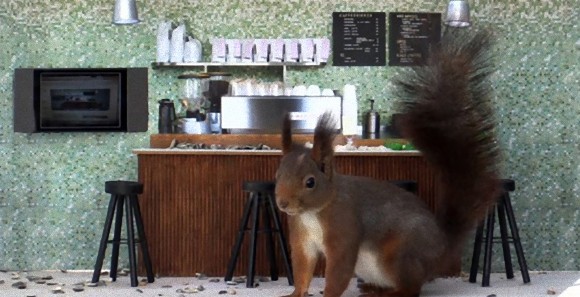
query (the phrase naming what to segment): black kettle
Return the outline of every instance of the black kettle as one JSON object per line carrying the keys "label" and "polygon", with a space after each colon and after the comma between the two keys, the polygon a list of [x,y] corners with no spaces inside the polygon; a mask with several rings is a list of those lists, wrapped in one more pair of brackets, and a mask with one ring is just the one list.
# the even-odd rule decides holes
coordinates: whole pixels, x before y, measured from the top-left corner
{"label": "black kettle", "polygon": [[173,101],[169,99],[162,99],[158,101],[159,103],[159,113],[158,128],[159,134],[176,133],[177,131],[176,118],[175,107]]}

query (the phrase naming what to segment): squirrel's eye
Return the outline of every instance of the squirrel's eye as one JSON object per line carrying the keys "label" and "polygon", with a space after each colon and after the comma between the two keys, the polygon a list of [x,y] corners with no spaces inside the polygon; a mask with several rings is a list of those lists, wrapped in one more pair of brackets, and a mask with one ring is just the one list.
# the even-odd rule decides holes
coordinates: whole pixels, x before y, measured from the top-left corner
{"label": "squirrel's eye", "polygon": [[305,182],[305,186],[308,188],[314,188],[315,184],[315,180],[314,177],[309,177]]}

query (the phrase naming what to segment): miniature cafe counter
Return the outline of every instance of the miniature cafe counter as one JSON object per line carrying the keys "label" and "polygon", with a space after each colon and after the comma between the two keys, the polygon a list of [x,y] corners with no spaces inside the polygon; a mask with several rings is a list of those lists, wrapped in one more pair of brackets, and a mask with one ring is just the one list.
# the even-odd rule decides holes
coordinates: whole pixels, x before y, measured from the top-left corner
{"label": "miniature cafe counter", "polygon": [[[240,134],[208,135],[175,134],[157,134],[150,137],[150,148],[136,149],[132,152],[138,156],[138,180],[144,184],[144,193],[139,197],[149,247],[155,273],[160,276],[194,276],[197,272],[210,276],[223,277],[238,230],[246,198],[241,186],[244,181],[264,181],[273,180],[282,154],[280,150],[281,138],[279,134],[248,135]],[[394,150],[385,147],[385,143],[402,143],[396,140],[354,138],[350,143],[346,137],[340,135],[336,138],[335,166],[338,173],[367,176],[383,180],[413,180],[418,182],[418,195],[434,209],[436,204],[435,200],[439,189],[435,172],[429,166],[418,151]],[[270,275],[263,235],[259,239],[256,266],[256,275]],[[245,275],[247,262],[247,244],[243,245],[235,275]],[[293,135],[294,141],[307,144],[312,142],[312,135]],[[277,255],[279,262],[278,267],[282,268],[281,256]],[[285,215],[281,215],[285,224]]]}

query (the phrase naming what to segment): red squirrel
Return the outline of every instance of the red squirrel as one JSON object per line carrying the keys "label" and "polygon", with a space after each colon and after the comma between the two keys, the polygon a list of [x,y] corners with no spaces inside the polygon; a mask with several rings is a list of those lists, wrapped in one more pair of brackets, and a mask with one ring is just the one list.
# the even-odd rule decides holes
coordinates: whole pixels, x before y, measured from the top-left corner
{"label": "red squirrel", "polygon": [[343,175],[335,171],[333,159],[336,128],[333,115],[326,113],[319,118],[314,132],[313,147],[309,149],[292,142],[291,121],[286,115],[282,130],[282,159],[276,174],[275,196],[278,208],[288,215],[294,290],[288,297],[306,297],[319,256],[326,259],[324,297],[341,297],[354,276],[364,280],[361,290],[364,296],[418,297],[424,283],[441,275],[461,252],[468,235],[495,202],[499,192],[499,160],[500,152],[495,136],[495,122],[491,99],[489,76],[493,73],[491,54],[492,37],[489,31],[468,30],[463,32],[447,30],[437,46],[432,49],[426,65],[410,69],[394,82],[400,114],[399,124],[403,136],[415,146],[441,177],[442,193],[436,214],[418,197],[390,183],[365,177]]}

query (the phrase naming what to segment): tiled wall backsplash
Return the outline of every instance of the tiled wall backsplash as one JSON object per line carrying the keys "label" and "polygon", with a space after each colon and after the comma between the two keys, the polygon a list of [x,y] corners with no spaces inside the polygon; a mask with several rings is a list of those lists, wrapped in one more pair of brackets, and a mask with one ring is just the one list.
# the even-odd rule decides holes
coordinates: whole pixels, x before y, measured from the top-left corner
{"label": "tiled wall backsplash", "polygon": [[[114,1],[104,0],[80,1],[57,0],[51,1],[12,0],[0,2],[0,158],[0,269],[92,269],[109,198],[104,191],[104,181],[119,178],[136,179],[137,160],[130,150],[148,146],[150,133],[157,133],[157,100],[164,98],[178,98],[179,83],[176,77],[182,70],[149,70],[149,133],[64,133],[14,134],[12,124],[12,74],[16,67],[148,67],[156,58],[156,27],[164,20],[187,24],[187,30],[203,43],[205,58],[209,55],[209,40],[214,37],[233,38],[277,37],[292,38],[311,36],[331,37],[332,11],[402,11],[445,12],[446,1],[371,1],[323,0],[301,1],[196,1],[160,0],[138,1],[141,24],[134,26],[113,26],[111,22]],[[501,143],[505,150],[504,176],[515,178],[517,188],[512,197],[529,266],[533,270],[580,270],[580,247],[577,229],[580,225],[580,51],[574,44],[580,37],[580,1],[508,1],[470,0],[473,23],[478,26],[492,26],[501,38],[496,48],[498,55],[498,70],[494,77]],[[326,67],[290,69],[287,74],[289,84],[316,84],[326,88],[339,89],[348,82],[357,85],[360,110],[366,110],[372,98],[385,119],[391,112],[393,100],[389,80],[401,69],[394,67],[333,67],[331,62]],[[251,71],[251,75],[275,80],[281,75],[274,70]],[[249,75],[247,70],[236,68],[234,75]],[[503,268],[495,262],[497,271]]]}

